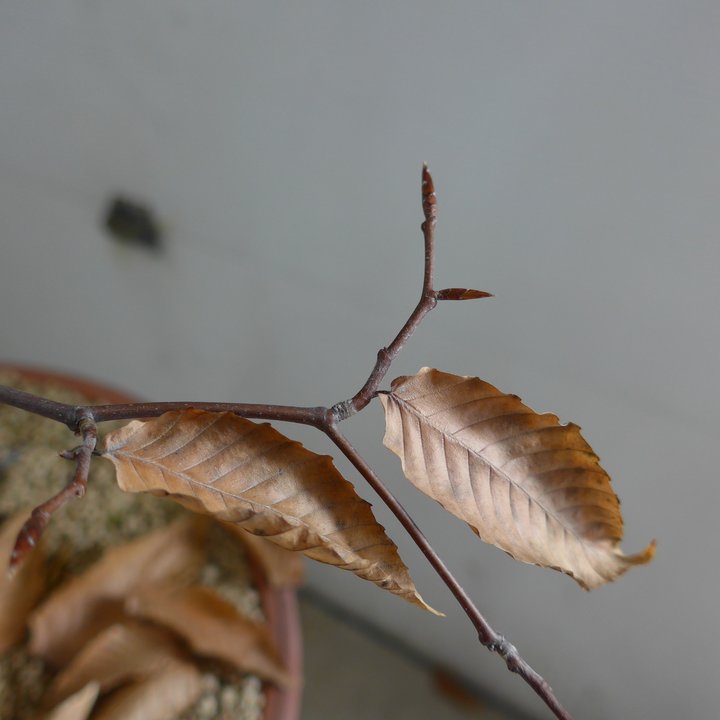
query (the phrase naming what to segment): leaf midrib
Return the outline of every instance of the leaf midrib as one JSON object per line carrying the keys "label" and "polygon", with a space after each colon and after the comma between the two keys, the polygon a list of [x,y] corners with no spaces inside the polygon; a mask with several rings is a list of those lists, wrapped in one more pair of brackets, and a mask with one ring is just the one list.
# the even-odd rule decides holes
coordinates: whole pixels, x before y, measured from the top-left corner
{"label": "leaf midrib", "polygon": [[[531,502],[539,507],[546,516],[555,520],[562,529],[571,535],[582,548],[587,561],[597,575],[605,577],[597,571],[590,557],[588,544],[579,536],[576,530],[560,520],[557,515],[545,506],[542,502],[527,491],[523,486],[516,482],[501,468],[495,465],[454,435],[445,433],[432,423],[428,416],[424,415],[407,401],[392,392],[387,394],[403,408],[421,422],[424,422],[442,437],[459,446],[469,453],[476,457],[509,484],[522,492]],[[575,577],[573,573],[568,570],[563,571]]]}
{"label": "leaf midrib", "polygon": [[[309,530],[317,537],[327,542],[328,545],[352,553],[366,563],[367,568],[378,564],[361,556],[354,548],[347,544],[342,544],[332,539],[328,535],[318,532],[309,524],[300,517],[278,511],[272,506],[264,503],[248,500],[240,496],[194,479],[183,472],[170,469],[155,460],[151,460],[137,456],[131,453],[116,449],[113,454],[128,460],[133,467],[135,463],[148,465],[157,469],[164,473],[175,475],[194,487],[202,487],[223,497],[231,497],[249,505],[259,505],[273,515],[286,521],[290,518]],[[317,458],[311,457],[306,462],[311,462]],[[348,528],[339,528],[335,532],[346,530]],[[139,477],[143,477],[135,470]],[[196,494],[194,499],[198,499]]]}

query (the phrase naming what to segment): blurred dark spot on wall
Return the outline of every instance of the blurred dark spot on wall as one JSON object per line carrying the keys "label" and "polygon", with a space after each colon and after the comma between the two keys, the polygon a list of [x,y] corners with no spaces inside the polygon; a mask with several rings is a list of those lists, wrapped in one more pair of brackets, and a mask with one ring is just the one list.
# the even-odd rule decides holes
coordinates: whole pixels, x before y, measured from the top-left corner
{"label": "blurred dark spot on wall", "polygon": [[103,227],[113,240],[129,245],[144,248],[153,252],[160,252],[163,248],[163,241],[162,230],[151,207],[142,203],[123,196],[115,196],[109,200],[104,210],[103,219]]}

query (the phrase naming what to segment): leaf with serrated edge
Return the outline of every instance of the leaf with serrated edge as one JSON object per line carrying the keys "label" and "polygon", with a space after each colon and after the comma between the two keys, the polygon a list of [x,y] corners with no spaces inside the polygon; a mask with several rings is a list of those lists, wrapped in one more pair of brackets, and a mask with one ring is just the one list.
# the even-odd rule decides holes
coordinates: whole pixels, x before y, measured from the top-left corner
{"label": "leaf with serrated edge", "polygon": [[108,627],[86,644],[66,667],[55,677],[44,698],[44,704],[49,707],[54,706],[92,681],[99,682],[101,691],[105,693],[130,679],[138,679],[163,669],[170,663],[183,658],[185,654],[175,636],[166,629],[131,620]]}
{"label": "leaf with serrated edge", "polygon": [[181,636],[197,654],[223,660],[232,664],[241,671],[252,673],[283,686],[289,686],[293,681],[284,667],[266,626],[243,617],[232,604],[222,598],[212,589],[200,585],[180,590],[157,587],[144,589],[128,599],[126,606],[128,611],[134,615],[159,623]]}
{"label": "leaf with serrated edge", "polygon": [[25,622],[32,609],[44,591],[45,585],[45,556],[44,541],[40,542],[11,576],[7,572],[10,557],[19,531],[29,516],[31,510],[19,512],[7,519],[0,529],[0,654],[18,642],[25,636]]}
{"label": "leaf with serrated edge", "polygon": [[202,678],[197,668],[191,664],[177,662],[143,680],[121,687],[108,696],[106,700],[100,702],[99,707],[93,714],[92,720],[174,720],[197,701],[202,691]]}
{"label": "leaf with serrated edge", "polygon": [[100,688],[98,682],[91,682],[66,699],[45,716],[43,720],[85,720],[89,717],[98,696]]}
{"label": "leaf with serrated edge", "polygon": [[132,492],[164,492],[191,509],[210,514],[219,520],[231,522],[254,534],[265,536],[282,547],[301,551],[310,558],[349,570],[423,608],[437,614],[420,597],[393,543],[373,516],[370,504],[359,497],[352,486],[335,468],[330,457],[317,455],[279,433],[267,423],[257,424],[229,413],[210,413],[198,410],[172,411],[149,421],[134,421],[107,436],[103,456],[115,463],[120,489]]}
{"label": "leaf with serrated edge", "polygon": [[204,560],[207,522],[195,516],[189,516],[168,526],[142,536],[125,544],[108,549],[100,560],[82,574],[68,581],[55,591],[32,615],[29,622],[31,632],[30,649],[32,654],[39,655],[56,667],[66,665],[79,649],[102,629],[123,619],[123,604],[125,596],[142,584],[157,582],[171,582],[178,585],[187,585],[195,579]]}
{"label": "leaf with serrated edge", "polygon": [[654,542],[638,555],[625,556],[619,546],[624,531],[619,505],[608,476],[575,424],[561,425],[555,415],[535,413],[515,396],[506,394],[477,378],[453,375],[425,367],[418,374],[394,379],[389,393],[379,395],[387,416],[384,444],[401,458],[404,474],[419,489],[469,525],[484,541],[498,546],[517,560],[559,570],[571,576],[585,589],[592,589],[612,580],[632,566],[649,562],[655,554]]}

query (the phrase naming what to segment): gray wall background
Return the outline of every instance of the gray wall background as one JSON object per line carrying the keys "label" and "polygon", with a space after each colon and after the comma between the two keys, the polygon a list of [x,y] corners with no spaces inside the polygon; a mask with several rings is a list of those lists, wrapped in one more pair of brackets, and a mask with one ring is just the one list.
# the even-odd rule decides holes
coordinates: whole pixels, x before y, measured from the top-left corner
{"label": "gray wall background", "polygon": [[[406,484],[396,459],[382,447],[382,411],[373,405],[344,428],[395,491],[488,617],[548,679],[578,719],[716,718],[720,657],[717,611],[718,489],[718,286],[720,207],[720,6],[715,2],[632,1],[305,3],[59,0],[53,3],[6,0],[0,7],[0,349],[3,359],[90,375],[150,398],[328,404],[350,396],[368,375],[377,349],[391,339],[418,298],[422,267],[419,192],[420,162],[429,161],[439,194],[437,284],[492,290],[497,299],[439,306],[393,367],[392,377],[429,365],[482,377],[538,409],[578,422],[610,472],[623,503],[629,552],[658,537],[656,562],[588,595],[562,575],[514,563]],[[547,715],[532,693],[477,644],[467,621],[388,512],[377,508],[426,598],[450,616],[439,621],[344,573],[318,566],[308,569],[313,587],[540,718]],[[166,223],[167,251],[157,258],[109,243],[98,225],[104,201],[119,190],[149,201]],[[290,429],[314,450],[330,451],[322,436]]]}

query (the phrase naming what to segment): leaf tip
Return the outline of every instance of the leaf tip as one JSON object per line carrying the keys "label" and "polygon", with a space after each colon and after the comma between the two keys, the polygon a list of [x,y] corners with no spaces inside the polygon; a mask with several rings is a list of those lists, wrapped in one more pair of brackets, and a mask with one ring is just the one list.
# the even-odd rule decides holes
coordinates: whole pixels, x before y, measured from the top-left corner
{"label": "leaf tip", "polygon": [[657,543],[656,539],[653,539],[644,550],[636,554],[627,557],[626,560],[629,564],[636,565],[640,565],[647,564],[652,561],[655,556],[656,552]]}
{"label": "leaf tip", "polygon": [[653,539],[642,551],[632,555],[626,555],[617,547],[614,554],[615,562],[610,574],[602,576],[590,582],[587,577],[579,577],[572,573],[567,573],[576,580],[583,590],[589,591],[606,584],[617,579],[631,568],[635,566],[647,564],[652,561],[656,553],[657,540]]}
{"label": "leaf tip", "polygon": [[421,597],[419,593],[415,592],[412,598],[410,598],[411,602],[417,606],[438,617],[446,618],[446,614],[442,612],[437,610],[431,606]]}

